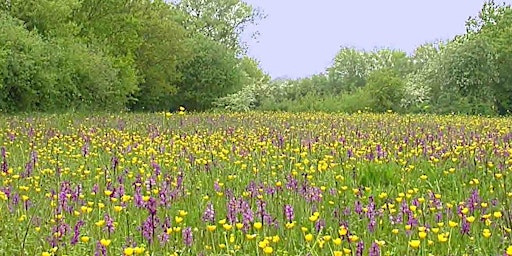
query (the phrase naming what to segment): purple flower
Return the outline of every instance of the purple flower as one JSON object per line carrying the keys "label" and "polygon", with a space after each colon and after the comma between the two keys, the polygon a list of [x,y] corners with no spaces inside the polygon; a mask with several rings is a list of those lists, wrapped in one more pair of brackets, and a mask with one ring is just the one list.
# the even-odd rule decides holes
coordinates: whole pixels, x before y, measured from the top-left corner
{"label": "purple flower", "polygon": [[107,214],[104,215],[105,225],[104,230],[108,233],[109,237],[115,230],[115,228],[113,219]]}
{"label": "purple flower", "polygon": [[100,242],[99,240],[96,244],[96,249],[94,255],[95,256],[106,256],[107,254],[107,248],[100,243]]}
{"label": "purple flower", "polygon": [[80,229],[84,224],[85,223],[81,220],[80,220],[75,224],[74,228],[74,232],[73,236],[71,240],[71,245],[73,245],[77,244],[80,236]]}
{"label": "purple flower", "polygon": [[469,235],[470,231],[470,223],[464,215],[461,227],[461,234],[464,235]]}
{"label": "purple flower", "polygon": [[205,222],[207,222],[211,223],[215,222],[215,212],[213,206],[211,202],[208,202],[207,206],[202,216],[202,220]]}
{"label": "purple flower", "polygon": [[287,204],[287,205],[284,206],[284,213],[286,220],[291,222],[292,220],[293,222],[294,216],[294,210],[292,206]]}
{"label": "purple flower", "polygon": [[188,227],[182,230],[182,238],[185,245],[185,246],[189,247],[191,246],[193,242],[193,238],[192,229],[189,227]]}
{"label": "purple flower", "polygon": [[369,256],[380,256],[381,254],[379,245],[375,242],[373,242],[370,248],[369,252]]}
{"label": "purple flower", "polygon": [[364,243],[363,241],[359,241],[357,244],[356,252],[355,255],[358,256],[363,256],[364,247]]}

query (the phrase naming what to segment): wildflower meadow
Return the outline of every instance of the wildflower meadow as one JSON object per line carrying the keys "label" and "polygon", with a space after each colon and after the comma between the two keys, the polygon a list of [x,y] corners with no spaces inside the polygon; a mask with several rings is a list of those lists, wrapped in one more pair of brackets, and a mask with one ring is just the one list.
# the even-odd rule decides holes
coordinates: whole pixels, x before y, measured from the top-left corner
{"label": "wildflower meadow", "polygon": [[386,114],[264,113],[187,113],[183,110],[177,113],[96,115],[92,116],[76,115],[0,116],[0,255],[297,255],[512,255],[511,224],[512,119],[508,118]]}

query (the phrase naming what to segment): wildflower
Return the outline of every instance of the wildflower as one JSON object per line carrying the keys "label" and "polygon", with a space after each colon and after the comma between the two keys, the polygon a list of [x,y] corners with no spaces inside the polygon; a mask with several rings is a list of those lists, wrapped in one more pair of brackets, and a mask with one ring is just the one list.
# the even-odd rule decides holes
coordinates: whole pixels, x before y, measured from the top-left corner
{"label": "wildflower", "polygon": [[417,247],[418,249],[421,243],[421,241],[419,240],[412,240],[408,242],[410,243],[409,244],[411,247],[416,249]]}
{"label": "wildflower", "polygon": [[130,256],[134,254],[135,253],[134,248],[130,247],[128,247],[123,250],[123,254],[126,256]]}
{"label": "wildflower", "polygon": [[438,234],[438,241],[440,242],[444,242],[448,241],[448,236],[444,233],[440,234]]}
{"label": "wildflower", "polygon": [[490,230],[488,229],[483,229],[482,234],[485,238],[489,238],[492,234]]}
{"label": "wildflower", "polygon": [[338,232],[340,236],[344,236],[347,235],[348,231],[345,226],[341,226],[338,231]]}
{"label": "wildflower", "polygon": [[213,206],[214,205],[210,202],[208,202],[207,206],[204,212],[203,211],[202,219],[204,222],[208,222],[213,223],[215,220],[215,212]]}
{"label": "wildflower", "polygon": [[296,222],[294,221],[292,222],[287,222],[285,225],[287,229],[291,229],[295,226]]}
{"label": "wildflower", "polygon": [[145,252],[145,248],[143,247],[138,247],[138,246],[134,248],[134,250],[135,254],[139,255]]}
{"label": "wildflower", "polygon": [[508,246],[506,250],[506,255],[508,256],[512,256],[512,245],[510,246]]}
{"label": "wildflower", "polygon": [[104,247],[108,247],[111,243],[111,240],[109,239],[101,239],[100,242],[100,244],[104,246]]}
{"label": "wildflower", "polygon": [[213,232],[216,228],[218,226],[214,225],[207,225],[207,230],[211,232]]}
{"label": "wildflower", "polygon": [[273,248],[269,246],[267,246],[263,248],[263,252],[266,254],[272,254],[273,252]]}
{"label": "wildflower", "polygon": [[368,255],[371,256],[380,256],[380,249],[379,245],[375,242],[373,242]]}
{"label": "wildflower", "polygon": [[185,246],[189,247],[191,246],[193,242],[193,238],[192,229],[190,227],[186,227],[188,228],[183,229],[182,234],[183,241],[185,245]]}
{"label": "wildflower", "polygon": [[306,236],[305,234],[305,239],[307,242],[311,242],[314,238],[315,237],[311,234],[307,234]]}
{"label": "wildflower", "polygon": [[290,205],[285,205],[284,208],[284,214],[286,218],[286,220],[291,221],[289,222],[293,221],[294,217],[294,210],[292,206]]}

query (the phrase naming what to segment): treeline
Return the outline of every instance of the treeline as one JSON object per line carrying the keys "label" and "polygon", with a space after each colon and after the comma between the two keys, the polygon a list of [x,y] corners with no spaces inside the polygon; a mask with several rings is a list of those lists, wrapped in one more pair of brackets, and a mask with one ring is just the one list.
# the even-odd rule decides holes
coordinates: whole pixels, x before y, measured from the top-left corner
{"label": "treeline", "polygon": [[332,65],[323,72],[307,78],[272,80],[260,69],[256,60],[247,57],[245,43],[241,38],[246,28],[264,18],[262,11],[240,0],[10,0],[0,2],[0,112],[89,110],[110,111],[128,110],[135,111],[167,111],[183,106],[190,110],[208,110],[213,108],[236,111],[263,110],[347,112],[359,111],[417,113],[506,115],[512,111],[512,11],[511,5],[485,2],[479,14],[467,20],[465,33],[450,40],[421,45],[411,54],[392,49],[360,50],[350,47],[342,47],[333,59]]}
{"label": "treeline", "polygon": [[245,56],[245,46],[241,36],[247,26],[257,23],[264,16],[261,11],[239,0],[183,0],[174,2],[159,0],[9,0],[0,2],[0,112],[37,111],[98,110],[105,111],[132,110],[157,111],[175,109],[181,106],[194,110],[203,110],[211,108],[214,101],[219,98],[251,86],[257,81],[268,81],[268,77],[259,69],[257,62]]}
{"label": "treeline", "polygon": [[444,42],[427,43],[418,47],[413,54],[407,54],[403,51],[390,49],[379,49],[372,51],[364,51],[349,47],[342,47],[335,57],[332,64],[324,73],[305,78],[293,80],[275,80],[270,83],[253,85],[229,97],[223,98],[224,107],[237,110],[256,109],[264,110],[350,112],[361,111],[386,112],[390,110],[401,113],[415,113],[503,115],[509,114],[512,110],[512,8],[508,5],[499,5],[490,1],[485,3],[478,15],[467,20],[466,25],[466,33]]}

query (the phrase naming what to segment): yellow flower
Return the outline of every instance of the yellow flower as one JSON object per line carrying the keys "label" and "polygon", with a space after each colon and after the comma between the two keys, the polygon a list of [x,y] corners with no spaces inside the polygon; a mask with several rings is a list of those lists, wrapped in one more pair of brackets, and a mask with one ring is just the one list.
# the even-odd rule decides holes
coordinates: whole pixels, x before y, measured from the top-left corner
{"label": "yellow flower", "polygon": [[256,230],[260,230],[262,227],[263,226],[261,222],[255,222],[253,225]]}
{"label": "yellow flower", "polygon": [[420,239],[424,239],[427,235],[427,233],[423,231],[420,231],[419,234],[418,233]]}
{"label": "yellow flower", "polygon": [[226,231],[230,231],[232,229],[232,225],[225,223],[223,226],[223,227]]}
{"label": "yellow flower", "polygon": [[123,254],[127,256],[130,256],[134,254],[134,248],[128,247],[123,250]]}
{"label": "yellow flower", "polygon": [[264,253],[267,254],[272,254],[273,252],[273,248],[269,246],[266,246],[263,250]]}
{"label": "yellow flower", "polygon": [[268,246],[269,245],[269,241],[267,240],[263,240],[259,242],[258,243],[258,247],[262,248],[262,249]]}
{"label": "yellow flower", "polygon": [[333,239],[333,242],[334,244],[339,246],[339,244],[340,246],[342,242],[341,238],[335,238],[337,239]]}
{"label": "yellow flower", "polygon": [[484,229],[482,233],[482,234],[485,238],[489,238],[492,234],[490,230],[488,229]]}
{"label": "yellow flower", "polygon": [[440,234],[438,234],[438,241],[440,242],[444,242],[448,241],[448,236],[444,233]]}
{"label": "yellow flower", "polygon": [[350,235],[349,238],[350,241],[353,242],[357,242],[359,239],[360,238],[356,235]]}
{"label": "yellow flower", "polygon": [[94,224],[98,227],[100,227],[104,225],[105,224],[105,220],[100,220],[98,221]]}
{"label": "yellow flower", "polygon": [[212,232],[216,229],[216,225],[207,225],[207,230],[211,232]]}
{"label": "yellow flower", "polygon": [[42,251],[41,256],[51,256],[51,253],[47,252],[43,252]]}
{"label": "yellow flower", "polygon": [[333,256],[342,256],[343,254],[343,252],[341,251],[333,251]]}
{"label": "yellow flower", "polygon": [[293,222],[289,222],[285,224],[286,228],[288,229],[292,229],[295,225],[296,222],[294,220]]}
{"label": "yellow flower", "polygon": [[101,239],[100,242],[100,244],[106,247],[107,247],[111,244],[111,240],[109,239]]}
{"label": "yellow flower", "polygon": [[85,236],[83,236],[79,239],[84,243],[85,243],[89,242],[90,238],[91,237]]}
{"label": "yellow flower", "polygon": [[307,234],[306,236],[305,234],[305,240],[309,242],[313,240],[314,238],[315,237],[311,234]]}
{"label": "yellow flower", "polygon": [[493,216],[496,218],[501,218],[502,217],[502,213],[499,211],[497,211],[493,213]]}
{"label": "yellow flower", "polygon": [[506,250],[506,254],[509,256],[512,256],[512,245],[510,246],[508,246]]}
{"label": "yellow flower", "polygon": [[345,226],[341,226],[338,231],[338,232],[340,236],[344,236],[347,235],[348,231]]}
{"label": "yellow flower", "polygon": [[416,249],[417,248],[420,246],[421,242],[420,240],[412,240],[408,242],[410,243],[409,244],[411,247]]}
{"label": "yellow flower", "polygon": [[246,239],[248,240],[252,240],[257,237],[257,234],[246,234]]}
{"label": "yellow flower", "polygon": [[134,250],[135,254],[139,255],[145,252],[145,248],[143,247],[138,247],[138,246],[134,248]]}
{"label": "yellow flower", "polygon": [[457,227],[458,225],[458,223],[453,221],[449,221],[448,225],[453,228],[453,227]]}
{"label": "yellow flower", "polygon": [[351,249],[347,248],[343,248],[343,252],[347,255],[350,255],[351,253]]}

